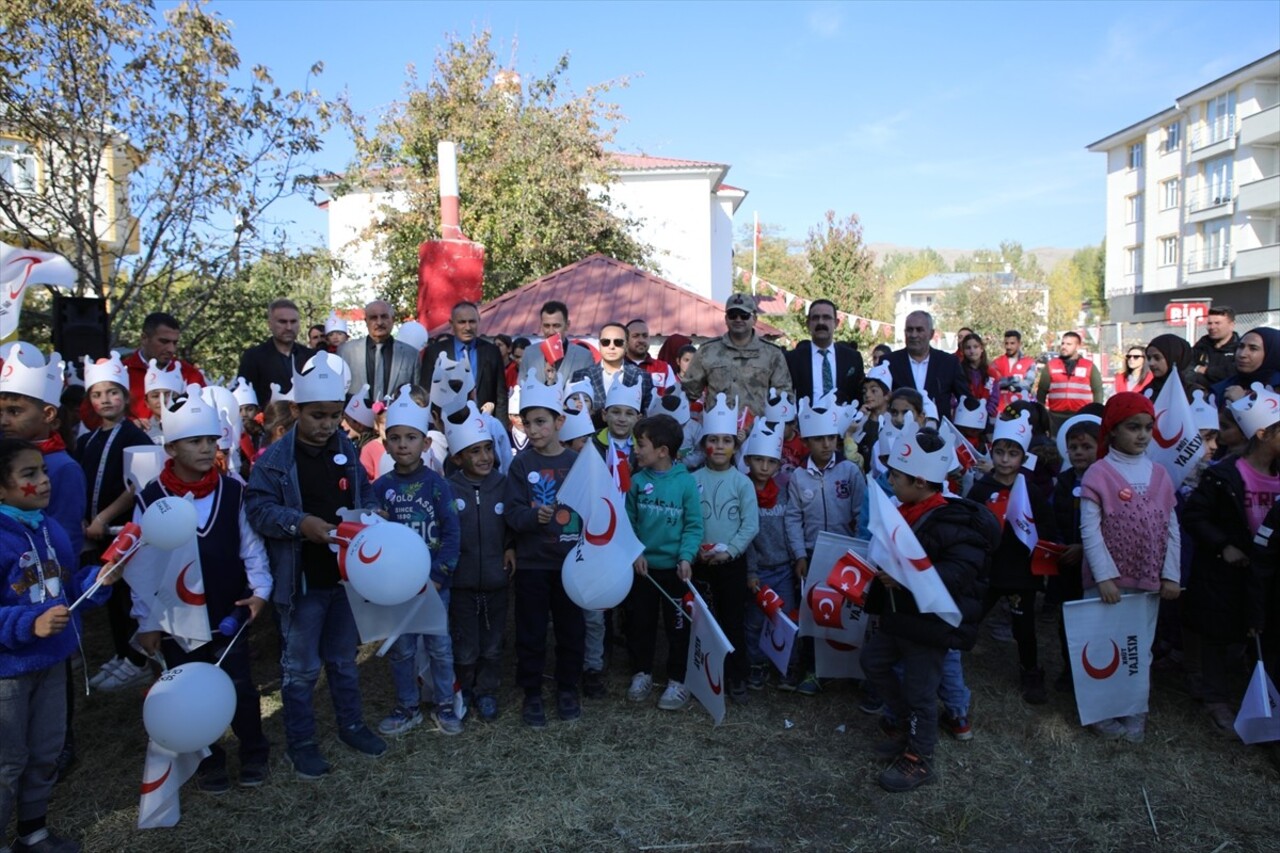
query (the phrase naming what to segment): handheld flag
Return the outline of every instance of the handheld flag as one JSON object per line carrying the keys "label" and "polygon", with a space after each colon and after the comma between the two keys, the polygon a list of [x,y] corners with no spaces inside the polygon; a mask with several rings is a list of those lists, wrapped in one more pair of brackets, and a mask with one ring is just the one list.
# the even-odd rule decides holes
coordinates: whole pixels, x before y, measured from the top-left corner
{"label": "handheld flag", "polygon": [[810,606],[801,606],[799,616],[799,635],[813,637],[816,675],[825,678],[862,678],[863,674],[860,661],[860,653],[867,640],[870,620],[861,606],[855,604],[839,590],[839,584],[832,586],[825,582],[839,577],[838,567],[848,564],[851,555],[870,567],[870,561],[866,556],[868,542],[823,531],[819,533],[802,592],[805,602]]}
{"label": "handheld flag", "polygon": [[734,650],[696,588],[689,584],[692,605],[691,631],[686,673],[686,686],[712,716],[718,726],[723,720],[725,715],[724,677],[724,664],[726,656]]}
{"label": "handheld flag", "polygon": [[871,560],[912,595],[920,612],[934,614],[953,627],[960,625],[961,614],[950,593],[905,519],[882,489],[872,488],[870,527],[873,536],[869,554]]}
{"label": "handheld flag", "polygon": [[1064,605],[1063,614],[1078,710],[1082,725],[1147,712],[1148,705],[1153,642],[1159,601],[1154,593],[1125,594],[1117,604],[1106,604],[1097,598],[1068,602]]}
{"label": "handheld flag", "polygon": [[1166,382],[1154,402],[1155,420],[1153,435],[1146,452],[1151,460],[1166,469],[1176,490],[1194,469],[1198,461],[1205,453],[1205,447],[1181,382]]}
{"label": "handheld flag", "polygon": [[16,332],[25,295],[28,285],[37,284],[72,289],[76,286],[77,272],[65,258],[57,254],[23,249],[0,242],[0,340]]}
{"label": "handheld flag", "polygon": [[788,671],[796,637],[798,633],[798,626],[780,610],[767,615],[760,634],[759,647],[764,654],[785,677]]}
{"label": "handheld flag", "polygon": [[551,366],[557,366],[563,359],[565,355],[563,339],[559,334],[554,334],[541,343],[540,348],[546,363]]}
{"label": "handheld flag", "polygon": [[868,561],[850,549],[835,562],[826,580],[826,584],[839,592],[851,602],[860,607],[864,605],[867,588],[878,572]]}
{"label": "handheld flag", "polygon": [[1280,696],[1275,685],[1268,676],[1262,661],[1258,661],[1234,724],[1234,729],[1244,743],[1249,744],[1280,740]]}
{"label": "handheld flag", "polygon": [[1019,473],[1009,493],[1004,519],[1005,523],[1011,525],[1015,536],[1029,551],[1034,551],[1039,538],[1025,477],[1022,473]]}
{"label": "handheld flag", "polygon": [[198,752],[176,753],[157,745],[154,741],[149,741],[140,793],[138,820],[137,825],[139,829],[171,827],[177,824],[180,818],[179,792],[182,785],[195,773],[203,759],[211,754],[208,747]]}
{"label": "handheld flag", "polygon": [[1067,546],[1039,539],[1032,553],[1031,567],[1031,574],[1039,576],[1054,576],[1059,574],[1059,560],[1066,550]]}

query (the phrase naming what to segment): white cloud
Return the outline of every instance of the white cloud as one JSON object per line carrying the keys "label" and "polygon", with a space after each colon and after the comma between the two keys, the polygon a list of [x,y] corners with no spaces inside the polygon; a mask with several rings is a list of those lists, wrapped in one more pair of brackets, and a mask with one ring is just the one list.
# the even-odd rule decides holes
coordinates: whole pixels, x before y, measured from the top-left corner
{"label": "white cloud", "polygon": [[843,21],[843,17],[838,7],[833,3],[821,3],[810,10],[805,19],[810,32],[819,37],[825,39],[833,38],[840,33]]}

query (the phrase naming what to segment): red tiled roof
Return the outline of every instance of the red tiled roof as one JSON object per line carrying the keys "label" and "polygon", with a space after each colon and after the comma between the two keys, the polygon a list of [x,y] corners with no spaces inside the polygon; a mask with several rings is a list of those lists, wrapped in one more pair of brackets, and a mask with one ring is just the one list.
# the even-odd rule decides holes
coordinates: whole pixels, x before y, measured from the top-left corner
{"label": "red tiled roof", "polygon": [[[536,335],[540,332],[539,310],[546,301],[563,301],[570,309],[571,321],[568,333],[575,336],[594,336],[605,322],[614,321],[625,323],[637,317],[647,321],[651,335],[665,337],[679,333],[696,338],[720,337],[726,332],[723,304],[695,294],[671,282],[600,253],[596,253],[507,293],[480,307],[481,327],[485,334]],[[759,320],[756,327],[759,335],[780,336],[782,331]],[[447,325],[430,331],[433,335],[448,331]]]}
{"label": "red tiled roof", "polygon": [[722,183],[716,188],[716,192],[723,191],[747,192],[742,188]]}
{"label": "red tiled roof", "polygon": [[726,169],[728,164],[703,161],[657,157],[612,152],[608,152],[606,156],[615,167],[622,169],[644,170],[655,169],[707,168]]}

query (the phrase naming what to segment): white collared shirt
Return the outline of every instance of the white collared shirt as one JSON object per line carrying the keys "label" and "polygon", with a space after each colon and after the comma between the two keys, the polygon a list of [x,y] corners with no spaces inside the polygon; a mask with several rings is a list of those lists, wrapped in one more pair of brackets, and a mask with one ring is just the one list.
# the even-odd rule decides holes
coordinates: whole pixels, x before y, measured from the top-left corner
{"label": "white collared shirt", "polygon": [[812,396],[814,401],[820,398],[823,392],[822,379],[822,366],[824,357],[829,360],[833,385],[832,391],[836,391],[837,378],[834,354],[834,342],[823,350],[811,342]]}
{"label": "white collared shirt", "polygon": [[908,353],[908,362],[912,373],[913,379],[916,389],[922,393],[926,393],[926,380],[928,367],[931,353],[922,360],[918,361]]}

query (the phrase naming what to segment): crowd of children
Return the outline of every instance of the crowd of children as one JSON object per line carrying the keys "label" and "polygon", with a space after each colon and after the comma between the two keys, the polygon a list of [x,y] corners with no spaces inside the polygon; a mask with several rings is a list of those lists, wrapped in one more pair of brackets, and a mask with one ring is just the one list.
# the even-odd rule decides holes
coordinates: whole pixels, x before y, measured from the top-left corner
{"label": "crowd of children", "polygon": [[[677,711],[691,701],[685,681],[690,619],[678,605],[693,582],[706,598],[733,650],[724,662],[728,699],[740,705],[768,686],[809,697],[821,691],[812,640],[801,640],[778,678],[758,646],[765,619],[752,594],[768,586],[790,613],[803,606],[821,533],[871,539],[872,504],[890,495],[960,612],[956,625],[918,607],[912,593],[882,571],[869,586],[865,607],[878,623],[861,655],[861,709],[882,718],[885,790],[906,791],[935,780],[934,755],[940,729],[961,741],[974,736],[961,656],[976,643],[980,621],[1009,619],[1023,701],[1036,706],[1048,701],[1037,614],[1089,596],[1110,604],[1146,591],[1162,597],[1160,653],[1181,664],[1215,731],[1230,735],[1240,691],[1234,677],[1246,638],[1258,635],[1271,676],[1279,675],[1276,495],[1280,493],[1280,397],[1266,380],[1280,355],[1272,329],[1250,331],[1259,344],[1218,398],[1187,394],[1208,453],[1191,476],[1178,483],[1145,452],[1158,432],[1151,397],[1124,391],[1077,413],[1053,436],[1045,408],[1030,400],[963,398],[946,413],[913,387],[895,387],[886,363],[868,371],[859,407],[768,392],[766,409],[754,413],[722,394],[691,402],[677,386],[655,396],[645,412],[638,382],[550,384],[532,372],[516,385],[510,426],[475,408],[468,366],[442,355],[430,388],[407,386],[385,401],[369,401],[337,357],[322,351],[294,376],[290,392],[262,407],[248,382],[203,389],[152,363],[146,377],[146,411],[131,417],[128,380],[118,354],[82,365],[89,418],[69,454],[59,431],[63,365],[23,344],[8,349],[0,382],[0,552],[7,584],[0,592],[0,824],[16,810],[20,850],[57,849],[43,822],[51,784],[73,754],[70,675],[81,623],[69,606],[98,576],[105,584],[87,603],[107,603],[112,654],[87,683],[92,690],[119,690],[151,679],[151,662],[221,661],[235,685],[239,786],[261,785],[271,766],[247,650],[216,629],[228,617],[255,623],[269,611],[279,634],[285,752],[298,779],[327,775],[313,704],[319,674],[325,670],[340,742],[370,757],[429,717],[442,734],[461,734],[465,712],[490,722],[501,715],[504,623],[514,613],[515,673],[524,724],[544,728],[548,627],[554,635],[554,713],[563,722],[583,716],[581,697],[605,698],[611,634],[624,635],[631,673],[626,700],[645,703],[655,691],[658,623],[668,648],[657,707]],[[399,636],[388,652],[396,703],[374,728],[366,724],[356,657],[361,638],[339,570],[337,526],[374,512],[421,535],[431,555],[430,581],[449,615],[445,634]],[[99,564],[116,528],[171,495],[193,499],[212,641],[192,648],[158,629],[147,602]],[[601,454],[642,548],[630,594],[613,614],[578,607],[561,584],[560,566],[583,533],[583,520],[557,497],[580,452]],[[1061,553],[1049,578],[1006,514],[1013,501],[1025,501],[1027,522]],[[216,745],[195,776],[199,789],[218,794],[231,786],[226,756]],[[1147,717],[1135,714],[1093,724],[1102,738],[1142,742]],[[157,477],[126,487],[130,457],[163,452]],[[971,373],[986,362],[980,338],[969,336],[962,356]],[[1061,619],[1063,660],[1055,686],[1073,689]],[[431,671],[421,683],[418,656]]]}

